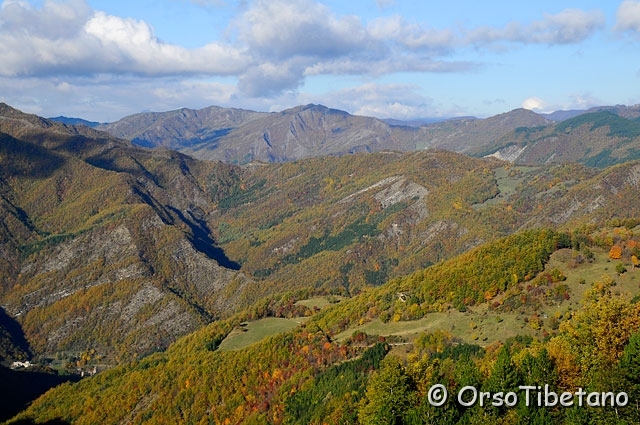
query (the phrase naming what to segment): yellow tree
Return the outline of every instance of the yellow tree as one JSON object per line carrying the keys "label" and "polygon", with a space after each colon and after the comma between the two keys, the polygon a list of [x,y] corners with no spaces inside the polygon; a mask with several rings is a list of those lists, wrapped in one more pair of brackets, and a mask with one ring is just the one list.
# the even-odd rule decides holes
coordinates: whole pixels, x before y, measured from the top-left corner
{"label": "yellow tree", "polygon": [[631,304],[625,297],[614,295],[612,288],[617,284],[609,277],[605,276],[587,292],[583,301],[583,308],[575,313],[569,321],[563,323],[560,328],[562,334],[558,337],[563,341],[554,343],[555,347],[550,347],[550,355],[558,347],[557,354],[561,353],[563,348],[571,347],[583,379],[588,379],[588,372],[607,368],[618,362],[622,354],[631,334],[640,328],[640,303]]}
{"label": "yellow tree", "polygon": [[612,259],[620,259],[622,256],[622,247],[618,245],[613,245],[610,250],[609,253],[609,257]]}

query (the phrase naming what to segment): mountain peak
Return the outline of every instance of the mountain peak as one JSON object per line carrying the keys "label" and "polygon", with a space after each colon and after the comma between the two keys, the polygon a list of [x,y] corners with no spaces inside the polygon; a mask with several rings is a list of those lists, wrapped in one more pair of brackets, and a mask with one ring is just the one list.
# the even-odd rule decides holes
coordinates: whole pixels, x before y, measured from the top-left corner
{"label": "mountain peak", "polygon": [[16,136],[16,132],[24,131],[27,128],[49,128],[57,125],[56,123],[40,116],[23,112],[4,103],[0,103],[0,117],[4,118],[0,127],[0,131]]}
{"label": "mountain peak", "polygon": [[348,112],[342,110],[330,108],[324,105],[320,104],[313,104],[311,103],[306,105],[302,105],[287,109],[282,111],[283,115],[294,113],[293,114],[302,112],[306,111],[323,113],[324,114],[334,114],[338,115],[351,116]]}
{"label": "mountain peak", "polygon": [[551,124],[552,121],[544,116],[528,109],[522,108],[518,108],[508,112],[500,114],[488,118],[484,121],[491,122],[506,122],[514,120],[519,121],[519,126],[538,126]]}
{"label": "mountain peak", "polygon": [[5,103],[0,102],[0,116],[2,116],[12,118],[19,118],[32,117],[36,115],[34,115],[25,113]]}

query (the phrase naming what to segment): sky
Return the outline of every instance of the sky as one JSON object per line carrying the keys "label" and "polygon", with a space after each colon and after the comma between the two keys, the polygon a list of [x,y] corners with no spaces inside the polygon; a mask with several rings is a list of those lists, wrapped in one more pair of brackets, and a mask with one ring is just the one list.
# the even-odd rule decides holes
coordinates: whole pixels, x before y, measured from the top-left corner
{"label": "sky", "polygon": [[3,0],[0,9],[0,101],[27,112],[49,117],[62,115],[109,123],[138,112],[175,110],[184,107],[198,109],[213,105],[264,111],[279,111],[302,104],[321,104],[354,114],[405,120],[462,116],[486,117],[523,107],[540,113],[615,104],[640,104],[640,0],[545,0],[508,2],[493,0],[344,0],[328,1],[300,0]]}

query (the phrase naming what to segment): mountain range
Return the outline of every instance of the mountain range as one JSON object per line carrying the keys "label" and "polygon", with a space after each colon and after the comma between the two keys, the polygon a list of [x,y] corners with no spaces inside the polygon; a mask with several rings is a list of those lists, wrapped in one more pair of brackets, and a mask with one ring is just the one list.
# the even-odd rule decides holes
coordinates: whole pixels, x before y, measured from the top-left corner
{"label": "mountain range", "polygon": [[[132,394],[115,422],[156,414],[177,421],[171,402],[186,405],[193,383],[228,374],[223,365],[237,365],[237,379],[247,391],[268,391],[302,390],[308,378],[363,351],[335,345],[339,334],[376,320],[400,322],[422,319],[426,314],[453,309],[461,314],[488,299],[498,304],[511,293],[515,299],[548,279],[550,293],[567,291],[546,267],[552,251],[575,248],[566,261],[589,255],[577,248],[586,244],[601,257],[602,270],[610,271],[602,258],[615,242],[631,240],[640,212],[640,162],[633,160],[637,142],[638,107],[621,107],[590,111],[558,122],[523,109],[485,119],[460,119],[414,127],[390,126],[382,121],[314,105],[269,114],[219,108],[136,115],[104,127],[67,124],[24,113],[4,104],[0,105],[0,322],[0,362],[27,359],[73,373],[90,366],[114,371],[52,393],[66,404],[80,395],[88,406],[102,384],[109,394]],[[261,318],[287,318],[302,322],[313,316],[303,334],[286,334],[252,349],[278,357],[278,366],[255,363],[262,375],[242,374],[244,358],[217,352],[223,340]],[[215,403],[222,409],[246,407],[238,417],[272,408],[254,403],[256,394],[235,399],[232,393]],[[77,408],[66,420],[94,421],[101,408]],[[46,398],[31,409],[51,419],[53,401]],[[311,365],[293,384],[291,365]],[[336,306],[327,308],[308,302],[319,297]],[[523,151],[509,161],[502,159],[514,149]],[[241,351],[237,356],[257,356],[256,351]],[[210,409],[193,402],[193,412]],[[307,356],[284,359],[284,352]],[[558,330],[548,327],[533,335]],[[213,404],[214,391],[205,397]]]}
{"label": "mountain range", "polygon": [[[637,121],[640,116],[640,106],[598,107],[583,111],[559,111],[549,114],[540,114],[524,109],[518,109],[484,119],[470,117],[453,119],[427,124],[405,123],[352,115],[346,112],[319,105],[307,105],[288,109],[278,113],[265,113],[236,109],[210,107],[198,110],[187,109],[158,113],[143,113],[130,116],[113,123],[98,125],[96,128],[144,147],[163,147],[180,151],[196,158],[242,164],[257,160],[265,162],[281,162],[319,156],[390,150],[405,152],[423,149],[445,149],[478,156],[492,154],[530,164],[567,161],[608,165],[634,158],[638,143]],[[579,144],[592,131],[600,143],[587,149]],[[563,151],[560,156],[551,156],[561,146]],[[622,127],[628,128],[623,134],[619,132]],[[527,154],[523,156],[525,143]]]}

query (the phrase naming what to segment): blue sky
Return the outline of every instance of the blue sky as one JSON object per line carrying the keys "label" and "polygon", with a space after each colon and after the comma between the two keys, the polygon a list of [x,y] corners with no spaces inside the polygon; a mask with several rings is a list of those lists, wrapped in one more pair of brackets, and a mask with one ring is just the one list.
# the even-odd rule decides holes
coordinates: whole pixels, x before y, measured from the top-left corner
{"label": "blue sky", "polygon": [[292,0],[49,0],[41,1],[3,0],[0,13],[0,100],[20,109],[44,116],[64,115],[109,122],[140,111],[165,111],[183,107],[198,108],[214,105],[274,112],[301,104],[319,103],[355,114],[402,119],[472,115],[486,117],[524,106],[541,113],[562,109],[583,109],[597,105],[640,104],[640,0],[583,1],[547,0],[521,2],[454,0],[438,1],[372,0],[332,1]]}

